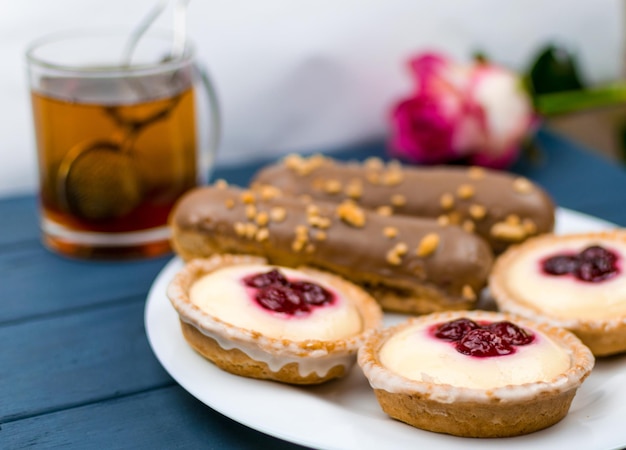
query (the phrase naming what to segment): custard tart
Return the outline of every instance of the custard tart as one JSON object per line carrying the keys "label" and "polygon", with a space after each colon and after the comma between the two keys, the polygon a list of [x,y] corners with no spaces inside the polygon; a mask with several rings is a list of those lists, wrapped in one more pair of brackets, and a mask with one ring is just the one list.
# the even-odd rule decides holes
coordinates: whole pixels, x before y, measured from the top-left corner
{"label": "custard tart", "polygon": [[626,230],[621,230],[563,235],[546,235],[532,239],[510,249],[498,258],[489,281],[489,291],[500,310],[515,313],[534,320],[545,322],[568,329],[573,332],[598,356],[610,355],[626,351]]}
{"label": "custard tart", "polygon": [[190,260],[175,276],[168,287],[167,295],[178,313],[184,338],[193,349],[222,369],[237,375],[294,384],[315,384],[346,375],[356,361],[356,352],[368,334],[382,324],[382,312],[376,301],[361,288],[335,275],[305,267],[295,269],[269,265],[263,258],[240,255],[216,255],[210,258]]}
{"label": "custard tart", "polygon": [[383,411],[392,418],[424,430],[466,437],[505,437],[526,434],[551,426],[565,417],[577,390],[594,366],[594,357],[575,335],[563,329],[531,321],[508,314],[483,311],[455,311],[428,315],[410,319],[398,325],[379,330],[371,335],[359,351],[358,362],[370,384]]}

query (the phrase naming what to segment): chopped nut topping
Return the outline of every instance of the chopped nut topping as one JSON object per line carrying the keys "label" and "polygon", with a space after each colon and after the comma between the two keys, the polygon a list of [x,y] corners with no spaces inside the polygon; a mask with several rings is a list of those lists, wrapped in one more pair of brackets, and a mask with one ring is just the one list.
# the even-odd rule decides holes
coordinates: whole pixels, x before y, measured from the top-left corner
{"label": "chopped nut topping", "polygon": [[296,236],[301,237],[305,236],[304,237],[308,236],[308,229],[306,225],[297,225],[294,230],[296,235]]}
{"label": "chopped nut topping", "polygon": [[223,190],[227,188],[228,187],[228,183],[223,179],[219,179],[215,181],[214,186],[218,189]]}
{"label": "chopped nut topping", "polygon": [[319,230],[315,232],[315,236],[314,234],[316,240],[323,241],[327,239],[327,235],[325,231]]}
{"label": "chopped nut topping", "polygon": [[268,239],[269,237],[269,230],[266,228],[259,228],[257,232],[255,238],[258,242],[262,242]]}
{"label": "chopped nut topping", "polygon": [[366,180],[371,184],[376,185],[380,184],[380,174],[377,172],[367,172],[365,176]]}
{"label": "chopped nut topping", "polygon": [[313,200],[311,196],[312,195],[307,194],[303,194],[297,197],[304,203],[309,203]]}
{"label": "chopped nut topping", "polygon": [[350,225],[357,227],[363,227],[365,224],[365,212],[352,201],[346,200],[337,206],[336,211],[339,218]]}
{"label": "chopped nut topping", "polygon": [[244,224],[245,226],[245,236],[249,239],[253,239],[255,236],[258,229],[258,227],[253,223],[249,222]]}
{"label": "chopped nut topping", "polygon": [[325,157],[321,155],[315,155],[305,158],[300,155],[296,154],[292,154],[285,157],[283,161],[286,167],[294,171],[299,175],[304,176],[309,174],[315,170],[322,166],[325,161]]}
{"label": "chopped nut topping", "polygon": [[404,180],[404,176],[402,171],[399,168],[395,169],[395,168],[387,171],[382,174],[382,184],[386,186],[394,186],[400,184]]}
{"label": "chopped nut topping", "polygon": [[462,217],[461,213],[457,211],[450,211],[452,212],[448,213],[448,217],[450,224],[452,224],[457,225],[461,223]]}
{"label": "chopped nut topping", "polygon": [[441,226],[446,226],[450,225],[450,220],[448,216],[446,215],[440,215],[437,219],[438,224]]}
{"label": "chopped nut topping", "polygon": [[246,232],[246,227],[245,223],[240,222],[236,222],[234,223],[234,227],[235,233],[239,236],[244,236]]}
{"label": "chopped nut topping", "polygon": [[400,194],[395,194],[391,196],[390,201],[393,206],[398,207],[404,206],[406,203],[406,198],[404,195]]}
{"label": "chopped nut topping", "polygon": [[473,233],[475,229],[475,223],[472,221],[468,219],[462,222],[462,228],[466,231],[470,233]]}
{"label": "chopped nut topping", "polygon": [[441,207],[445,210],[449,210],[453,208],[454,206],[454,197],[452,194],[448,193],[444,193],[441,197],[440,199],[440,203]]}
{"label": "chopped nut topping", "polygon": [[309,253],[313,253],[315,250],[315,245],[311,243],[308,243],[305,247],[305,252]]}
{"label": "chopped nut topping", "polygon": [[383,235],[388,238],[393,238],[397,236],[398,235],[398,231],[397,228],[389,226],[385,226],[383,230]]}
{"label": "chopped nut topping", "polygon": [[530,235],[535,234],[537,231],[537,227],[535,223],[532,219],[528,218],[524,218],[522,222],[522,225],[527,234]]}
{"label": "chopped nut topping", "polygon": [[402,242],[398,242],[394,247],[394,249],[400,256],[405,255],[408,251],[408,247],[406,243]]}
{"label": "chopped nut topping", "polygon": [[295,227],[295,237],[292,243],[292,249],[297,252],[298,252],[304,249],[306,244],[309,242],[308,229],[306,225],[299,225]]}
{"label": "chopped nut topping", "polygon": [[308,204],[306,208],[306,211],[307,215],[318,215],[320,212],[320,210],[318,206],[314,204]]}
{"label": "chopped nut topping", "polygon": [[257,213],[257,209],[255,205],[253,204],[247,204],[245,210],[245,214],[247,218],[247,219],[252,220],[254,219]]}
{"label": "chopped nut topping", "polygon": [[321,216],[320,214],[320,210],[318,206],[313,204],[307,205],[307,220],[310,226],[324,229],[330,227],[331,223],[330,218]]}
{"label": "chopped nut topping", "polygon": [[270,185],[264,185],[260,187],[260,194],[262,199],[267,201],[281,196],[282,193],[280,189]]}
{"label": "chopped nut topping", "polygon": [[251,191],[247,190],[242,192],[240,197],[242,202],[245,204],[251,204],[255,202],[256,198],[255,194]]}
{"label": "chopped nut topping", "polygon": [[292,169],[297,170],[297,168],[303,164],[304,159],[301,155],[297,154],[290,154],[286,156],[285,156],[283,160],[284,165],[289,168]]}
{"label": "chopped nut topping", "polygon": [[471,286],[466,284],[462,288],[462,297],[468,300],[474,300],[477,298],[474,290]]}
{"label": "chopped nut topping", "polygon": [[330,194],[336,194],[342,191],[342,185],[340,181],[335,179],[330,179],[325,182],[323,190],[327,193]]}
{"label": "chopped nut topping", "polygon": [[408,249],[407,245],[403,242],[399,242],[394,245],[386,254],[386,259],[388,263],[393,265],[397,265],[401,264],[402,260],[402,256],[403,256],[407,253]]}
{"label": "chopped nut topping", "polygon": [[364,166],[369,169],[381,169],[384,167],[384,163],[381,158],[373,157],[368,157],[364,162]]}
{"label": "chopped nut topping", "polygon": [[519,224],[516,225],[505,222],[497,222],[491,227],[490,234],[497,239],[506,241],[515,242],[523,240],[526,236],[526,232],[523,226]]}
{"label": "chopped nut topping", "polygon": [[301,251],[304,247],[306,242],[305,240],[301,240],[297,239],[292,242],[292,246],[291,247],[293,251],[297,252]]}
{"label": "chopped nut topping", "polygon": [[473,180],[478,180],[484,178],[485,174],[485,170],[481,167],[477,166],[472,166],[468,168],[468,177]]}
{"label": "chopped nut topping", "polygon": [[462,199],[468,199],[474,196],[475,192],[475,190],[473,186],[468,184],[463,184],[458,187],[457,192],[458,197]]}
{"label": "chopped nut topping", "polygon": [[527,179],[522,177],[517,177],[513,182],[513,188],[515,192],[522,194],[527,194],[532,192],[533,190],[533,186],[531,182]]}
{"label": "chopped nut topping", "polygon": [[421,240],[417,247],[416,252],[417,256],[421,257],[425,257],[430,255],[435,252],[435,251],[439,245],[440,239],[439,235],[435,233],[427,233]]}
{"label": "chopped nut topping", "polygon": [[476,204],[472,204],[469,208],[469,213],[471,217],[475,220],[479,220],[483,219],[486,215],[487,211],[485,207],[482,205]]}
{"label": "chopped nut topping", "polygon": [[257,213],[255,220],[258,226],[264,226],[268,224],[269,220],[269,216],[267,212],[263,211]]}
{"label": "chopped nut topping", "polygon": [[235,205],[235,200],[231,198],[229,198],[225,200],[225,205],[227,209],[232,209]]}
{"label": "chopped nut topping", "polygon": [[277,222],[281,222],[285,220],[287,213],[286,209],[283,207],[272,207],[269,214],[272,221]]}
{"label": "chopped nut topping", "polygon": [[519,225],[521,222],[520,217],[517,215],[515,214],[511,214],[507,216],[505,220],[507,224],[514,225]]}
{"label": "chopped nut topping", "polygon": [[307,217],[308,223],[312,226],[317,228],[326,229],[330,227],[331,223],[331,219],[327,217],[325,217],[314,215],[312,215]]}
{"label": "chopped nut topping", "polygon": [[358,179],[354,179],[349,182],[346,187],[344,193],[345,191],[346,196],[351,197],[349,198],[357,199],[361,197],[363,192],[363,188],[362,181]]}
{"label": "chopped nut topping", "polygon": [[400,265],[402,261],[401,255],[394,251],[393,247],[392,249],[391,249],[387,252],[386,256],[386,260],[389,264],[394,265]]}
{"label": "chopped nut topping", "polygon": [[381,215],[382,216],[391,216],[393,213],[393,209],[391,206],[385,205],[383,206],[381,206],[376,209],[377,214]]}

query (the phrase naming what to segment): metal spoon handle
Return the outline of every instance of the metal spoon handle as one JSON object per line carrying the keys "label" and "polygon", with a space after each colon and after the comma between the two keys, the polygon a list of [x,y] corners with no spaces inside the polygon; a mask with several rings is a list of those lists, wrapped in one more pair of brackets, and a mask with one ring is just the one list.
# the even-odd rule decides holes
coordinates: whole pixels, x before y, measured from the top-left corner
{"label": "metal spoon handle", "polygon": [[176,2],[174,13],[173,36],[173,43],[170,56],[171,59],[175,60],[183,56],[186,48],[187,35],[186,31],[187,25],[187,7],[190,1],[191,0],[180,0]]}
{"label": "metal spoon handle", "polygon": [[141,38],[166,8],[168,0],[160,0],[146,16],[136,27],[132,32],[124,48],[122,59],[122,64],[125,66],[130,65],[133,53],[137,45]]}

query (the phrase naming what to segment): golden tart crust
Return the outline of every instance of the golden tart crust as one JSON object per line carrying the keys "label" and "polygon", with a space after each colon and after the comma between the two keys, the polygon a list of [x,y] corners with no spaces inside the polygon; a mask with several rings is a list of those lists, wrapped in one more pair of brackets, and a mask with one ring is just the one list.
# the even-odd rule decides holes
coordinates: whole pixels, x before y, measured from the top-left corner
{"label": "golden tart crust", "polygon": [[[393,418],[425,430],[465,437],[505,437],[526,434],[551,426],[566,416],[577,389],[589,374],[594,366],[594,357],[586,346],[573,334],[563,329],[541,324],[508,314],[483,311],[456,311],[452,312],[437,313],[410,319],[398,325],[380,330],[371,335],[359,351],[358,362],[373,389],[383,411]],[[551,380],[505,385],[488,389],[464,387],[428,381],[410,379],[386,367],[381,361],[381,349],[397,334],[412,328],[418,329],[460,318],[466,318],[476,321],[496,322],[506,320],[546,337],[569,355],[570,367]],[[506,355],[495,358],[513,357],[516,355]]]}
{"label": "golden tart crust", "polygon": [[[489,291],[499,310],[516,314],[537,321],[568,329],[578,336],[591,350],[595,356],[606,356],[626,351],[626,230],[619,229],[603,232],[583,233],[564,235],[545,235],[531,239],[509,249],[497,259],[489,281]],[[530,264],[539,264],[540,257],[552,255],[564,250],[579,251],[594,243],[612,249],[617,248],[621,258],[621,273],[611,279],[595,283],[578,283],[577,292],[572,292],[571,282],[554,278],[551,285],[539,293],[524,292],[512,285],[511,279],[512,273],[520,268],[531,271]],[[551,299],[559,290],[561,295],[569,295],[572,299],[586,294],[588,311],[582,310],[574,314],[574,304],[566,313],[547,309],[543,304]],[[609,292],[608,296],[615,296],[612,305],[601,305],[587,292],[594,288],[603,289]],[[617,310],[608,308],[618,306]],[[561,288],[570,290],[561,292]]]}
{"label": "golden tart crust", "polygon": [[264,258],[241,255],[224,254],[204,259],[192,259],[178,272],[168,286],[167,295],[178,313],[184,338],[193,349],[222,369],[234,374],[247,377],[272,380],[292,384],[317,384],[346,375],[356,360],[357,350],[367,336],[382,324],[382,311],[376,301],[359,287],[337,276],[306,267],[297,268],[299,272],[316,280],[340,293],[343,298],[355,305],[360,314],[361,332],[346,338],[330,340],[273,338],[255,330],[238,327],[204,311],[192,302],[189,295],[192,285],[206,274],[238,265],[264,265],[269,269],[276,267],[269,265]]}

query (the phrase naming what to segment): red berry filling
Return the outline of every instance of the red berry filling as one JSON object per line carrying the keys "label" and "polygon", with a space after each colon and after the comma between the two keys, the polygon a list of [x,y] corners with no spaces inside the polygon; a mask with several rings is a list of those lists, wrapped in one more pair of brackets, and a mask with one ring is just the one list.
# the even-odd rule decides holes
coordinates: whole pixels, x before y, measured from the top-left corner
{"label": "red berry filling", "polygon": [[507,343],[501,338],[489,330],[482,328],[477,328],[466,333],[460,341],[458,341],[455,348],[461,353],[472,356],[483,357],[489,357],[506,355],[514,352],[513,346]]}
{"label": "red berry filling", "polygon": [[265,273],[261,273],[250,275],[244,278],[244,282],[247,286],[255,288],[261,288],[272,285],[286,285],[288,282],[286,278],[278,269],[273,269]]}
{"label": "red berry filling", "polygon": [[541,263],[542,269],[544,273],[557,276],[566,275],[571,275],[582,281],[589,282],[599,282],[611,278],[620,272],[617,265],[618,256],[613,252],[598,245],[593,245],[576,254],[558,254],[544,259]]}
{"label": "red berry filling", "polygon": [[448,322],[441,325],[436,329],[435,334],[436,337],[443,340],[454,341],[458,341],[469,331],[479,328],[478,324],[471,320],[466,318],[463,318]]}
{"label": "red berry filling", "polygon": [[507,355],[515,352],[515,347],[530,344],[534,339],[534,335],[528,331],[508,321],[503,321],[481,324],[466,318],[462,318],[436,325],[431,330],[432,336],[453,343],[456,350],[463,354],[479,357],[489,357]]}
{"label": "red berry filling", "polygon": [[277,269],[273,269],[267,272],[255,274],[244,277],[242,281],[247,286],[256,290],[253,295],[257,303],[262,307],[269,310],[294,315],[299,315],[310,312],[312,308],[331,304],[334,300],[334,295],[326,289],[318,284],[306,281],[290,281]]}

